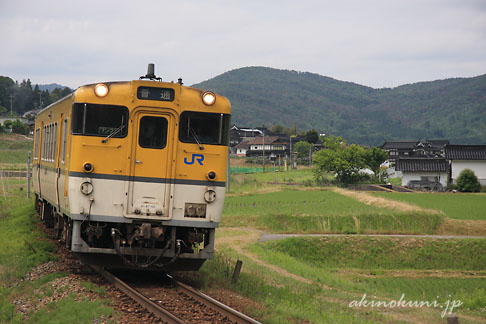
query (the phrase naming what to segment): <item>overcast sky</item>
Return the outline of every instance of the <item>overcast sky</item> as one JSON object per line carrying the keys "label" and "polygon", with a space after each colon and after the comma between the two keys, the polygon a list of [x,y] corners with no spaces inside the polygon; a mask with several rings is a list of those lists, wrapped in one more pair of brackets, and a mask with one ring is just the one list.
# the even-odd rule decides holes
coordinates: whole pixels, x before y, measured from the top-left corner
{"label": "overcast sky", "polygon": [[317,73],[325,76],[378,88],[455,77],[468,77],[486,74],[486,0],[480,0],[288,0],[217,0],[169,1],[155,0],[119,1],[0,0],[0,74],[20,81],[29,77],[34,84],[58,83],[75,88],[79,85],[101,81],[132,80],[146,73],[147,63],[156,63],[156,74],[168,81],[183,77],[185,85],[201,82],[233,69],[249,66],[261,66]]}

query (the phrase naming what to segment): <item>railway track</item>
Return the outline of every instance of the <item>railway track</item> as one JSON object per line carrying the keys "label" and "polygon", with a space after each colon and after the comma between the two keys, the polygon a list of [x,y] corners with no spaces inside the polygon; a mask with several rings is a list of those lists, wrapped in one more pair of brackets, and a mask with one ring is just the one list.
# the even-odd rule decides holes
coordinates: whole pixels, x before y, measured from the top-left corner
{"label": "railway track", "polygon": [[156,287],[144,285],[137,287],[133,287],[111,273],[101,268],[95,267],[94,269],[109,282],[154,315],[167,323],[173,324],[206,323],[220,323],[255,324],[259,322],[227,306],[187,285],[176,280],[168,275],[169,287]]}

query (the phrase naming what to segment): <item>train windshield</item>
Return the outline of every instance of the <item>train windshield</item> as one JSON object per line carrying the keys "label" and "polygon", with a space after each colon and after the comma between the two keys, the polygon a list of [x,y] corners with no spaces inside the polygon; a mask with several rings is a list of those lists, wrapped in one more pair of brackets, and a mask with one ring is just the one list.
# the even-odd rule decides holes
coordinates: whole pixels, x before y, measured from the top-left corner
{"label": "train windshield", "polygon": [[129,112],[127,107],[122,106],[79,103],[75,103],[73,106],[72,123],[72,133],[75,135],[81,135],[105,137],[121,138],[126,137],[127,133],[128,116]]}
{"label": "train windshield", "polygon": [[181,142],[214,145],[228,145],[229,141],[229,135],[230,115],[218,113],[207,113],[186,111],[181,114],[180,121],[180,127],[179,138]]}

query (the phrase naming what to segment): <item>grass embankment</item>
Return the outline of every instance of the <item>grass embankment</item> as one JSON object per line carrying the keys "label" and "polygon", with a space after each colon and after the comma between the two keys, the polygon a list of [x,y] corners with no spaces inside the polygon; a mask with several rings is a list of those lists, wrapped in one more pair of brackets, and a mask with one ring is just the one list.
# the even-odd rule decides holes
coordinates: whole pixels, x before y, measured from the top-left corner
{"label": "grass embankment", "polygon": [[247,174],[232,174],[230,178],[230,186],[231,194],[253,193],[263,191],[270,188],[274,189],[276,184],[299,184],[308,186],[312,185],[314,181],[314,177],[311,169],[302,169],[298,170],[292,170],[284,172],[280,171],[270,171],[261,173]]}
{"label": "grass embankment", "polygon": [[[238,193],[227,195],[224,214],[216,240],[218,245],[216,257],[204,265],[201,271],[207,288],[220,287],[235,291],[255,302],[247,312],[266,323],[444,323],[451,302],[461,302],[453,311],[459,314],[460,323],[486,323],[486,260],[483,252],[486,248],[486,239],[379,238],[356,237],[294,238],[274,242],[256,243],[262,231],[286,233],[354,233],[455,234],[453,230],[444,233],[438,230],[447,222],[468,222],[474,227],[481,220],[455,220],[448,217],[468,219],[463,213],[469,213],[464,204],[472,204],[469,209],[484,211],[483,202],[465,195],[457,195],[467,199],[456,199],[447,210],[430,203],[436,196],[427,199],[428,205],[413,201],[414,194],[401,194],[412,199],[401,204],[376,198],[370,193],[367,198],[353,193],[344,195],[340,190],[321,190],[317,188],[297,188],[293,191],[286,186],[271,185],[264,175],[243,175],[231,190]],[[368,301],[398,301],[403,294],[406,301],[437,301],[438,307],[348,307],[352,301],[360,301],[365,293]],[[237,283],[231,283],[231,273],[237,258],[243,260],[243,270]],[[449,211],[459,205],[463,212],[455,215]],[[290,177],[284,172],[279,172],[281,179]],[[386,199],[396,194],[380,194]],[[309,176],[311,171],[298,171]]]}
{"label": "grass embankment", "polygon": [[9,189],[7,200],[0,196],[0,323],[92,323],[93,320],[102,316],[108,316],[114,312],[103,299],[91,301],[70,293],[59,301],[46,303],[46,307],[41,308],[36,311],[31,311],[26,317],[16,309],[13,300],[19,301],[16,303],[36,304],[42,299],[51,297],[60,291],[54,291],[52,283],[56,279],[65,277],[69,274],[65,272],[52,273],[35,280],[19,280],[37,265],[57,259],[53,253],[57,250],[45,237],[38,228],[37,219],[34,214],[33,201],[25,198],[25,191],[20,191],[16,180],[10,180]]}
{"label": "grass embankment", "polygon": [[285,191],[226,197],[222,226],[252,226],[269,232],[286,233],[381,233],[408,234],[433,234],[443,217],[437,213],[429,213],[417,211],[411,212],[402,212],[380,208],[362,203],[350,198],[329,190],[283,190]]}
{"label": "grass embankment", "polygon": [[373,193],[373,195],[382,197],[389,199],[405,202],[417,205],[423,208],[439,210],[443,212],[448,217],[456,219],[469,220],[486,220],[486,194],[462,193],[394,193],[388,192],[386,193]]}
{"label": "grass embankment", "polygon": [[[447,240],[343,237],[339,238],[295,238],[272,242],[252,244],[244,255],[236,252],[229,245],[221,250],[215,258],[204,265],[202,271],[206,287],[210,289],[214,285],[235,291],[258,303],[261,307],[248,308],[248,313],[259,317],[263,323],[412,323],[420,322],[444,323],[445,319],[441,317],[443,311],[440,307],[406,308],[353,308],[348,305],[353,301],[360,301],[364,293],[375,301],[399,300],[403,294],[406,301],[436,301],[444,308],[448,302],[460,301],[462,305],[453,311],[460,313],[461,323],[480,323],[486,321],[486,259],[480,255],[486,248],[486,240]],[[231,283],[231,271],[237,257],[244,261],[244,269],[237,284]],[[255,256],[272,267],[256,263],[248,255]],[[287,272],[295,276],[290,277]]]}
{"label": "grass embankment", "polygon": [[7,169],[8,166],[11,169],[16,169],[18,164],[25,169],[25,165],[27,161],[28,152],[33,150],[33,142],[32,138],[26,138],[25,136],[17,134],[0,134],[0,165],[3,169]]}

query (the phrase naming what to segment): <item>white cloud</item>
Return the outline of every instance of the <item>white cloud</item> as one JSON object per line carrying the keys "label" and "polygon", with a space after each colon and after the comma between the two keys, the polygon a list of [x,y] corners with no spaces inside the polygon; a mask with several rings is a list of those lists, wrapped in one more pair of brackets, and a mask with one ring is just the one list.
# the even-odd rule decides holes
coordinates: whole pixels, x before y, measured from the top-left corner
{"label": "white cloud", "polygon": [[104,80],[132,79],[144,74],[148,62],[156,63],[156,72],[165,79],[174,80],[182,76],[187,84],[203,81],[231,69],[252,65],[307,71],[375,87],[394,86],[406,83],[460,76],[472,76],[486,73],[486,3],[482,1],[452,0],[352,1],[273,1],[164,1],[95,1],[71,2],[51,0],[47,1],[19,1],[0,4],[0,30],[3,48],[0,52],[0,74],[10,76],[16,79],[31,78],[34,83],[57,82],[72,86]]}

